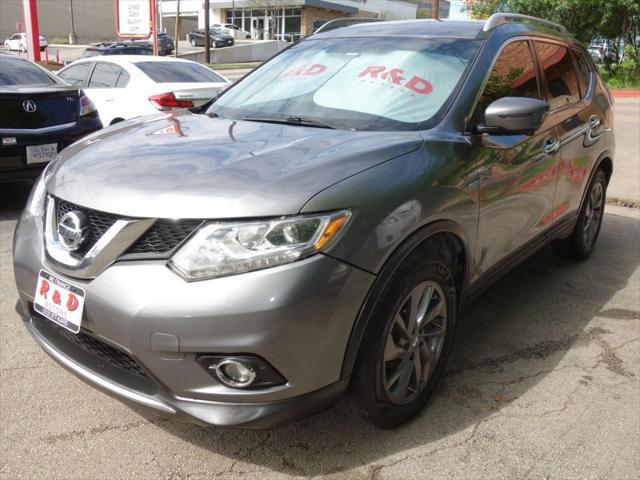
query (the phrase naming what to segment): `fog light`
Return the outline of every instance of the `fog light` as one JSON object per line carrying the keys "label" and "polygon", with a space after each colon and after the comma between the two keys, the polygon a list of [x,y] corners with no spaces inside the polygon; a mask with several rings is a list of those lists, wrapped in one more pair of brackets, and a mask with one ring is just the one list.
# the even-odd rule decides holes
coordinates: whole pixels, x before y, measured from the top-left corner
{"label": "fog light", "polygon": [[252,385],[256,377],[256,373],[253,367],[249,365],[233,359],[226,359],[215,365],[211,365],[209,368],[215,367],[216,374],[223,383],[229,386],[237,388],[245,388]]}

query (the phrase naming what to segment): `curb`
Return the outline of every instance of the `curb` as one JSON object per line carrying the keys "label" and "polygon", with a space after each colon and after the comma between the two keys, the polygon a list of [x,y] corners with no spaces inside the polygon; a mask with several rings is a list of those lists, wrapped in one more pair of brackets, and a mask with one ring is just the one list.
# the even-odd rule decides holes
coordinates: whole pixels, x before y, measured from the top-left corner
{"label": "curb", "polygon": [[607,204],[636,209],[640,209],[640,201],[607,196],[606,201]]}
{"label": "curb", "polygon": [[610,90],[614,97],[629,98],[633,98],[640,97],[640,90],[628,90],[612,89],[614,90]]}

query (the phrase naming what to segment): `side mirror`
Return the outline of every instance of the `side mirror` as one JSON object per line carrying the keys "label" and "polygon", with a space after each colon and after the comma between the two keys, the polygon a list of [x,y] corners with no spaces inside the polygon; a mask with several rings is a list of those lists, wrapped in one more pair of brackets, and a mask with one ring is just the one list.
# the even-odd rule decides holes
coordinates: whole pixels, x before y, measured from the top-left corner
{"label": "side mirror", "polygon": [[550,107],[546,101],[525,97],[503,97],[493,102],[486,108],[484,116],[485,123],[481,124],[476,127],[476,132],[481,133],[490,133],[500,135],[531,134],[541,126],[547,115]]}

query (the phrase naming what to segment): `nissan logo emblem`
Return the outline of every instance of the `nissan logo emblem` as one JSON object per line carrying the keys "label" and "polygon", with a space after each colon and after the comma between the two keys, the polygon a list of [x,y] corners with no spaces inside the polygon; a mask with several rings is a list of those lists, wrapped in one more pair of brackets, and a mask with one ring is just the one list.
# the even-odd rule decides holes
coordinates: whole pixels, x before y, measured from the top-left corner
{"label": "nissan logo emblem", "polygon": [[69,251],[76,251],[86,238],[86,234],[88,229],[89,221],[86,215],[80,211],[77,210],[68,212],[63,216],[58,224],[57,229],[60,244],[65,249]]}
{"label": "nissan logo emblem", "polygon": [[35,102],[31,100],[24,100],[22,104],[24,110],[29,113],[35,112],[37,108]]}

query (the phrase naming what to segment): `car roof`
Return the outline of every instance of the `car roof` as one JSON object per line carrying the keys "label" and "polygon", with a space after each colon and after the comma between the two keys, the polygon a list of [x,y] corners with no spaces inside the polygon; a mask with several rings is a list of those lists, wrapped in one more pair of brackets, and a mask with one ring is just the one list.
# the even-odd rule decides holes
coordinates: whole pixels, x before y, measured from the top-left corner
{"label": "car roof", "polygon": [[170,62],[193,63],[197,63],[190,60],[171,57],[164,57],[148,55],[106,55],[102,56],[96,56],[81,58],[69,65],[90,62],[108,62],[124,66],[139,62]]}
{"label": "car roof", "polygon": [[564,28],[541,19],[507,14],[496,14],[497,21],[492,22],[492,17],[488,20],[459,20],[427,19],[384,21],[369,21],[323,31],[308,38],[356,37],[373,36],[396,36],[439,37],[477,39],[485,39],[490,35],[496,32],[502,35],[538,33],[548,36],[554,36],[565,41],[573,41],[572,37]]}

